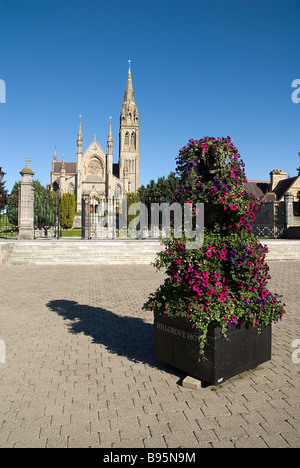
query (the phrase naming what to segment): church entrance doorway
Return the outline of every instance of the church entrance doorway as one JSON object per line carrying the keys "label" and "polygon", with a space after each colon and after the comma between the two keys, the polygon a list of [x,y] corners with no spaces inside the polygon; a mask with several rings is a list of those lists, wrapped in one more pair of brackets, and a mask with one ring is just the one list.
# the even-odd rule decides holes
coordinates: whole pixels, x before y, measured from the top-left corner
{"label": "church entrance doorway", "polygon": [[82,239],[114,239],[116,236],[116,230],[118,226],[118,200],[114,198],[108,199],[105,197],[92,196],[88,195],[82,195]]}

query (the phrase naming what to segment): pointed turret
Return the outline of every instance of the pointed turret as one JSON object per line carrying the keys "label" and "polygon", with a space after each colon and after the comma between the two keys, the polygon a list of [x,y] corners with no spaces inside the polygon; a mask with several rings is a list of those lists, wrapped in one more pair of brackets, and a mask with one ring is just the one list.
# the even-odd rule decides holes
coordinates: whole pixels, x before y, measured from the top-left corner
{"label": "pointed turret", "polygon": [[82,155],[82,148],[83,140],[82,135],[81,120],[82,116],[80,115],[79,114],[80,119],[79,130],[78,129],[77,142],[77,159],[79,155]]}
{"label": "pointed turret", "polygon": [[55,147],[55,151],[53,157],[53,162],[57,162],[56,145]]}
{"label": "pointed turret", "polygon": [[60,170],[61,174],[65,175],[66,169],[64,160],[64,156],[62,157],[61,172]]}
{"label": "pointed turret", "polygon": [[113,154],[113,139],[112,135],[111,120],[111,116],[110,118],[110,123],[108,136],[107,143],[107,154]]}
{"label": "pointed turret", "polygon": [[107,142],[107,160],[106,169],[107,183],[107,187],[106,192],[107,198],[112,198],[112,193],[111,189],[113,170],[113,140],[111,124],[111,118],[110,116],[110,121],[108,137]]}

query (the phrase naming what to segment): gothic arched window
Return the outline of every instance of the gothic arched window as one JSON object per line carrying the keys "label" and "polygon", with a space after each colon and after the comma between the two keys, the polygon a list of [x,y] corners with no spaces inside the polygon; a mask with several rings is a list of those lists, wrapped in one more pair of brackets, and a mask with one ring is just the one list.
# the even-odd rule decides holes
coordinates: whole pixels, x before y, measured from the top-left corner
{"label": "gothic arched window", "polygon": [[132,132],[131,135],[131,144],[134,148],[135,147],[136,139],[135,132]]}
{"label": "gothic arched window", "polygon": [[121,189],[119,185],[117,185],[115,189],[114,194],[115,199],[120,199],[121,197]]}
{"label": "gothic arched window", "polygon": [[128,131],[125,135],[125,145],[129,145],[129,134]]}

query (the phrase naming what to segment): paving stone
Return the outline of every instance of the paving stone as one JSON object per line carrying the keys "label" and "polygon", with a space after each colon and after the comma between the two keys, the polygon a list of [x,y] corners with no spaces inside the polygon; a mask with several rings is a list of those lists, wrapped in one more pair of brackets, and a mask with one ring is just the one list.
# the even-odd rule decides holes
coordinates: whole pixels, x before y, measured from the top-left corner
{"label": "paving stone", "polygon": [[89,266],[85,265],[0,265],[1,302],[0,313],[0,338],[6,342],[7,362],[0,365],[0,447],[71,447],[145,447],[150,448],[209,447],[300,447],[300,365],[292,362],[292,342],[300,337],[300,302],[300,261],[270,262],[270,289],[282,295],[288,313],[282,322],[273,327],[273,352],[272,361],[232,379],[217,388],[208,387],[186,388],[179,383],[187,376],[157,361],[154,356],[153,313],[143,311],[142,306],[148,296],[164,279],[163,273],[156,273],[152,266],[142,265]]}

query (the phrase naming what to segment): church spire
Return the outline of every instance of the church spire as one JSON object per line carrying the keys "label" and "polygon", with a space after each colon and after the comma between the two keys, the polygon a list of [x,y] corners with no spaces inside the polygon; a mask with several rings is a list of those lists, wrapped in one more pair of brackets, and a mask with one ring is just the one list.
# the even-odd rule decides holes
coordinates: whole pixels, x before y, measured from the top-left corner
{"label": "church spire", "polygon": [[126,89],[124,99],[124,103],[127,102],[131,102],[135,103],[135,99],[132,82],[131,71],[130,64],[131,66],[131,60],[128,61],[129,65],[128,72]]}
{"label": "church spire", "polygon": [[112,155],[113,153],[113,139],[112,135],[111,118],[112,118],[110,115],[110,121],[108,137],[107,142],[107,146],[108,154]]}
{"label": "church spire", "polygon": [[77,158],[78,156],[78,155],[82,154],[82,147],[83,141],[82,134],[81,121],[82,115],[80,114],[79,116],[80,120],[78,133],[77,138]]}
{"label": "church spire", "polygon": [[81,120],[82,116],[81,114],[79,115],[80,121],[79,128],[78,132],[77,141],[81,141],[83,140],[82,135]]}
{"label": "church spire", "polygon": [[130,61],[129,62],[129,66],[124,100],[121,111],[120,120],[119,145],[119,173],[121,178],[126,172],[126,176],[123,182],[123,192],[136,192],[139,187],[139,115],[135,101],[135,97],[132,84]]}

